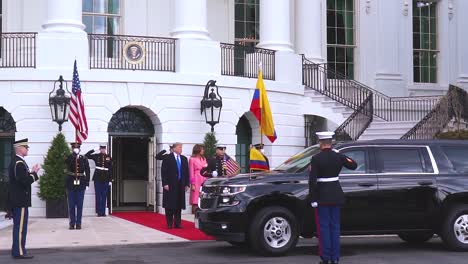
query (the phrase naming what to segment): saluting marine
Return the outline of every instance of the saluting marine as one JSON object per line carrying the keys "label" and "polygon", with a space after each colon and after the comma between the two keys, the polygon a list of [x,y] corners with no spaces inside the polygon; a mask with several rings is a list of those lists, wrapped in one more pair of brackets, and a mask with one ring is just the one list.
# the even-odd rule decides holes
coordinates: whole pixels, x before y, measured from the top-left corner
{"label": "saluting marine", "polygon": [[337,264],[340,257],[340,207],[344,204],[345,200],[344,194],[340,184],[338,176],[343,166],[354,171],[357,167],[356,162],[350,158],[332,149],[332,138],[335,132],[317,132],[320,146],[321,152],[313,156],[311,160],[309,179],[309,193],[311,201],[311,206],[315,208],[315,214],[318,215],[317,232],[319,240],[319,254],[321,258],[321,264]]}
{"label": "saluting marine", "polygon": [[28,138],[13,142],[16,154],[9,167],[9,207],[12,211],[13,221],[13,230],[12,234],[13,240],[11,254],[14,259],[30,259],[34,257],[27,254],[25,246],[26,242],[28,219],[29,214],[28,209],[31,205],[31,184],[39,179],[37,172],[39,171],[40,167],[37,163],[30,171],[28,166],[24,158],[28,153],[29,148],[28,143]]}
{"label": "saluting marine", "polygon": [[81,144],[77,143],[71,143],[73,153],[68,156],[66,160],[66,175],[67,173],[66,184],[69,208],[69,216],[70,220],[69,225],[69,229],[81,229],[82,219],[83,202],[84,198],[85,191],[89,186],[90,174],[90,170],[88,160],[84,156],[80,155],[79,156]]}
{"label": "saluting marine", "polygon": [[91,150],[87,152],[85,156],[89,159],[92,159],[95,163],[95,169],[92,180],[93,180],[95,188],[96,206],[96,212],[99,217],[103,217],[107,215],[105,213],[107,196],[109,189],[109,187],[112,183],[112,160],[110,156],[106,153],[107,148],[106,144],[101,144],[99,149],[99,153],[93,154],[96,150]]}

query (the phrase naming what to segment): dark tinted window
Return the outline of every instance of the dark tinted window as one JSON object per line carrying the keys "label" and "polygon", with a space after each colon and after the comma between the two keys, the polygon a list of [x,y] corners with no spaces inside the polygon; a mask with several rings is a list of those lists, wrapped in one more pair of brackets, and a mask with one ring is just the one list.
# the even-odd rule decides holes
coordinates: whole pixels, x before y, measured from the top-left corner
{"label": "dark tinted window", "polygon": [[382,173],[410,173],[425,172],[425,168],[424,161],[421,156],[420,149],[418,148],[384,148],[380,150],[382,161]]}
{"label": "dark tinted window", "polygon": [[451,163],[452,169],[454,171],[457,173],[464,173],[468,172],[468,148],[466,147],[453,146],[447,147],[442,147],[442,149],[445,154]]}
{"label": "dark tinted window", "polygon": [[366,162],[366,154],[365,150],[361,149],[360,150],[356,150],[344,151],[342,153],[356,162],[358,166],[356,170],[351,170],[344,167],[342,169],[340,173],[341,174],[361,174],[366,173],[367,169]]}

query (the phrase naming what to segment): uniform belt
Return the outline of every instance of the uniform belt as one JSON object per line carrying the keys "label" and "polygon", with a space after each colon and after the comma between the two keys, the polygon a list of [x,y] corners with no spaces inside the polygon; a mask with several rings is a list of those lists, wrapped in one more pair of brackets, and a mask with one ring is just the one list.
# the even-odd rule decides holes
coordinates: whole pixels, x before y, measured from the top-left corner
{"label": "uniform belt", "polygon": [[317,182],[331,182],[338,181],[339,179],[339,177],[332,177],[330,178],[317,178]]}
{"label": "uniform belt", "polygon": [[95,168],[98,170],[102,170],[106,171],[110,170],[108,168],[96,166]]}
{"label": "uniform belt", "polygon": [[69,171],[67,171],[67,174],[71,176],[85,176],[85,174],[83,173],[76,173]]}

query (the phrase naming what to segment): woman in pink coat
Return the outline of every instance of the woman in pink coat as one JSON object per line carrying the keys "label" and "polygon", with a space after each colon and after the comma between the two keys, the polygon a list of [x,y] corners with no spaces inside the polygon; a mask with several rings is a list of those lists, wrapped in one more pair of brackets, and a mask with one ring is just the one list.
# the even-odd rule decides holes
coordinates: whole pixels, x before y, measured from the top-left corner
{"label": "woman in pink coat", "polygon": [[196,144],[193,148],[192,155],[189,161],[189,171],[191,187],[190,199],[190,203],[192,206],[192,213],[193,215],[198,207],[198,201],[199,197],[200,187],[204,182],[206,178],[200,174],[201,169],[207,166],[207,162],[204,156],[204,146],[200,144]]}

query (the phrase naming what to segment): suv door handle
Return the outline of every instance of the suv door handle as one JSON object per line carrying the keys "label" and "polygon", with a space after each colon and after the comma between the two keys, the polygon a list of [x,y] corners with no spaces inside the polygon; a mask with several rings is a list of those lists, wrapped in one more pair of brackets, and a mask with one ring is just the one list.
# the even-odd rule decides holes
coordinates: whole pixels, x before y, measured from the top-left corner
{"label": "suv door handle", "polygon": [[375,185],[376,184],[368,183],[358,183],[358,186],[365,187],[371,187]]}
{"label": "suv door handle", "polygon": [[433,182],[431,181],[422,181],[417,183],[420,185],[423,186],[429,186],[433,184]]}

